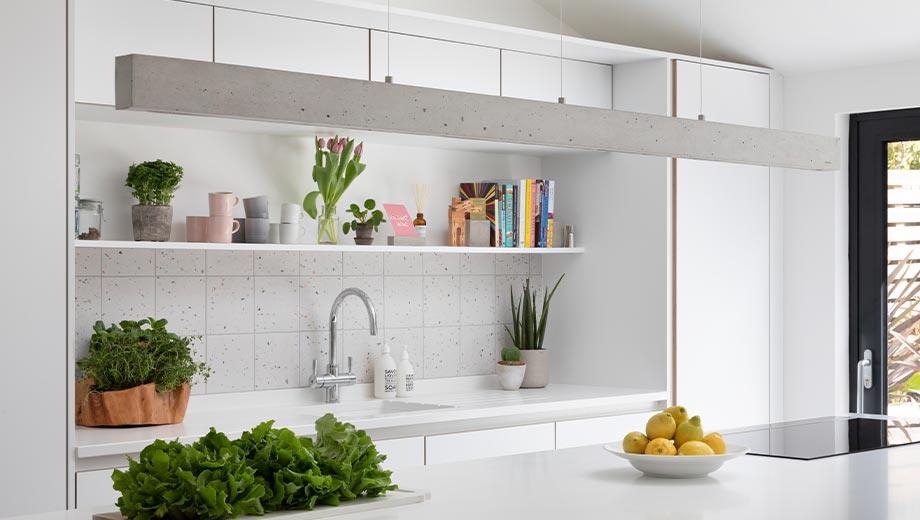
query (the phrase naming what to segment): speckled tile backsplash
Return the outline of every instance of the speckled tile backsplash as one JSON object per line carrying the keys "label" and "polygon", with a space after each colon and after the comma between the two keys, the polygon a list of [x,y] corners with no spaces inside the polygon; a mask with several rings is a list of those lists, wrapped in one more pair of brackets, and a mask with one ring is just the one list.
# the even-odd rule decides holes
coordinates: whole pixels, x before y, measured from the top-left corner
{"label": "speckled tile backsplash", "polygon": [[379,332],[375,338],[368,334],[366,313],[360,300],[349,298],[343,306],[339,331],[344,356],[352,356],[359,382],[372,382],[373,362],[384,340],[389,342],[396,358],[408,344],[417,379],[491,374],[506,337],[502,323],[510,323],[509,286],[520,287],[528,275],[538,287],[542,286],[542,264],[540,255],[488,254],[286,252],[106,249],[82,248],[76,249],[76,340],[78,360],[86,353],[93,323],[101,318],[106,324],[151,316],[168,319],[171,332],[202,337],[196,344],[196,356],[209,362],[215,371],[207,385],[196,385],[194,393],[219,393],[305,386],[314,358],[324,367],[328,349],[328,318],[333,299],[345,287],[357,287],[367,292],[377,309]]}

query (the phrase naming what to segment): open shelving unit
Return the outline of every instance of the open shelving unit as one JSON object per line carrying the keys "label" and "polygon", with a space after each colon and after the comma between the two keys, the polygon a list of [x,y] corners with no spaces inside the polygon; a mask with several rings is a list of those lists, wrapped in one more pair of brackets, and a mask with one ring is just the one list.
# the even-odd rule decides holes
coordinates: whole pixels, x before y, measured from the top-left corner
{"label": "open shelving unit", "polygon": [[584,247],[566,248],[515,248],[493,247],[456,247],[440,245],[434,246],[399,246],[377,245],[365,246],[345,245],[293,244],[208,243],[196,242],[158,242],[87,240],[77,240],[74,246],[78,248],[126,249],[162,249],[207,250],[256,251],[292,251],[315,252],[402,253],[410,252],[421,253],[486,254],[520,254],[533,255],[556,254],[580,254],[585,252]]}

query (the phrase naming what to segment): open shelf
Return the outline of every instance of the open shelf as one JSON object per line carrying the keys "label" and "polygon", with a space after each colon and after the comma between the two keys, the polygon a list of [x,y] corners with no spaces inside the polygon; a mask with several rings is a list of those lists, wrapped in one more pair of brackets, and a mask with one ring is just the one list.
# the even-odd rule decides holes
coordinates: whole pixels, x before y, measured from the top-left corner
{"label": "open shelf", "polygon": [[424,246],[398,246],[376,245],[368,246],[346,245],[290,244],[211,243],[189,242],[153,242],[76,240],[74,245],[78,248],[132,249],[171,249],[196,250],[277,251],[332,252],[399,253],[405,252],[426,253],[487,254],[580,254],[585,252],[584,247],[568,248],[524,248],[478,247]]}

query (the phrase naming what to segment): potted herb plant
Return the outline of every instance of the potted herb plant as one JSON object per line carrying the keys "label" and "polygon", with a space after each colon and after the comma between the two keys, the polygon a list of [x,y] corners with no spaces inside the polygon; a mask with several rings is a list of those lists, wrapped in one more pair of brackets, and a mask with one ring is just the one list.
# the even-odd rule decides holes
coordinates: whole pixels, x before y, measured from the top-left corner
{"label": "potted herb plant", "polygon": [[515,347],[507,347],[502,349],[501,354],[501,361],[498,362],[496,368],[496,375],[498,376],[501,387],[505,390],[519,390],[525,376],[526,364],[521,361],[521,351]]}
{"label": "potted herb plant", "polygon": [[[336,213],[336,206],[341,197],[354,180],[365,170],[366,165],[360,162],[363,152],[363,142],[355,146],[354,140],[336,136],[328,141],[321,138],[315,140],[316,150],[312,178],[317,185],[317,189],[308,193],[304,198],[303,205],[305,212],[318,223],[318,244],[337,244],[338,217]],[[321,196],[323,201],[322,212],[318,211],[317,200]]]}
{"label": "potted herb plant", "polygon": [[172,424],[182,422],[188,402],[192,380],[197,375],[206,380],[212,371],[206,363],[195,363],[189,346],[193,338],[179,336],[166,330],[167,320],[149,318],[139,321],[124,321],[107,329],[102,321],[95,322],[88,355],[76,362],[82,373],[76,391],[76,423],[85,426],[114,426]]}
{"label": "potted herb plant", "polygon": [[513,287],[511,289],[511,306],[513,323],[511,329],[505,326],[513,345],[519,349],[521,360],[526,363],[527,368],[521,387],[526,388],[544,388],[548,382],[548,364],[547,353],[543,346],[550,303],[553,296],[565,275],[563,274],[556,283],[551,291],[547,288],[544,292],[542,303],[542,312],[538,315],[536,290],[531,290],[530,279],[526,279],[521,298],[515,301]]}
{"label": "potted herb plant", "polygon": [[171,230],[173,209],[170,203],[180,184],[183,174],[182,167],[171,162],[158,160],[132,164],[129,170],[125,185],[132,190],[132,195],[138,200],[138,204],[132,206],[132,217],[134,237],[135,241],[169,241]]}
{"label": "potted herb plant", "polygon": [[346,235],[353,229],[356,235],[354,239],[357,245],[372,245],[374,241],[373,232],[378,231],[379,225],[386,222],[382,211],[374,208],[376,208],[376,202],[372,199],[367,199],[364,203],[364,207],[363,211],[357,204],[351,204],[347,212],[351,213],[354,217],[353,221],[343,223],[343,231]]}

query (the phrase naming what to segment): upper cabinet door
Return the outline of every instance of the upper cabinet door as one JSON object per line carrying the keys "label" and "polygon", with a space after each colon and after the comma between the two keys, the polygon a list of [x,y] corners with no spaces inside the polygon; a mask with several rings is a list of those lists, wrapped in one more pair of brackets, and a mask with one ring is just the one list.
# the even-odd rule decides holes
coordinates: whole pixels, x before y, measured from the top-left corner
{"label": "upper cabinet door", "polygon": [[78,0],[76,4],[75,23],[75,101],[80,102],[114,105],[114,60],[116,56],[134,53],[212,61],[212,7],[168,0]]}
{"label": "upper cabinet door", "polygon": [[410,85],[484,94],[500,95],[500,53],[498,49],[396,34],[391,34],[389,38],[389,53],[387,47],[387,33],[371,31],[371,80],[382,82],[387,74],[388,55],[390,62],[389,73],[397,84]]}
{"label": "upper cabinet door", "polygon": [[560,95],[560,87],[567,104],[610,109],[612,105],[612,66],[566,59],[562,60],[562,82],[560,86],[560,60],[554,57],[502,50],[501,70],[502,96],[552,102],[557,102]]}
{"label": "upper cabinet door", "polygon": [[369,30],[290,18],[228,9],[216,8],[214,19],[214,57],[216,62],[368,80],[369,76]]}
{"label": "upper cabinet door", "polygon": [[700,76],[702,68],[702,109],[707,121],[762,127],[770,127],[770,83],[768,74],[718,66],[706,65],[683,61],[676,61],[676,101],[677,117],[696,119],[700,110]]}

